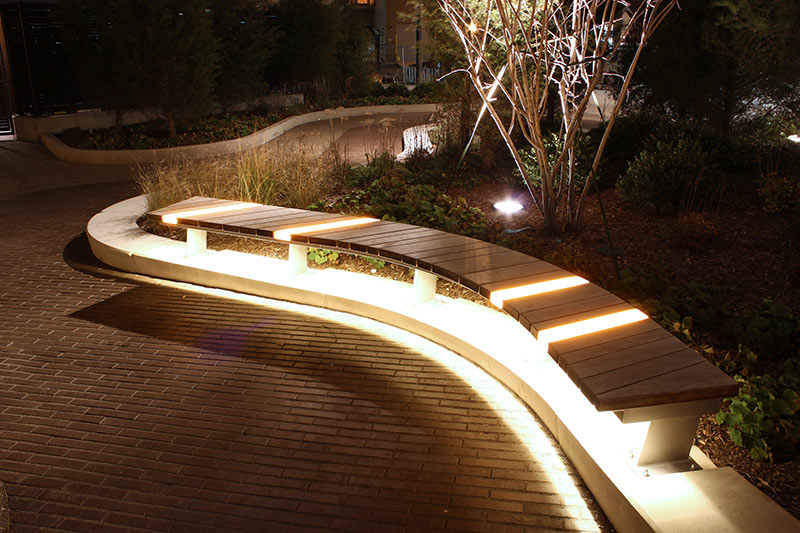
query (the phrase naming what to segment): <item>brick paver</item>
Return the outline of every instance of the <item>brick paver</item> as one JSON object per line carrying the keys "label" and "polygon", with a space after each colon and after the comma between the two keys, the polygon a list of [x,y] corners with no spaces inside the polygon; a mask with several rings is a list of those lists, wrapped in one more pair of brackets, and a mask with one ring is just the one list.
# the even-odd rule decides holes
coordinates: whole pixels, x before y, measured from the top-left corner
{"label": "brick paver", "polygon": [[152,531],[451,530],[490,531],[608,529],[608,525],[570,465],[526,409],[480,392],[494,382],[480,372],[468,379],[431,354],[445,351],[421,341],[388,339],[359,319],[335,320],[332,312],[302,313],[288,305],[266,306],[182,288],[176,284],[151,283],[76,270],[68,264],[91,263],[82,231],[91,214],[134,193],[130,182],[45,191],[0,202],[0,477],[9,493],[12,531]]}

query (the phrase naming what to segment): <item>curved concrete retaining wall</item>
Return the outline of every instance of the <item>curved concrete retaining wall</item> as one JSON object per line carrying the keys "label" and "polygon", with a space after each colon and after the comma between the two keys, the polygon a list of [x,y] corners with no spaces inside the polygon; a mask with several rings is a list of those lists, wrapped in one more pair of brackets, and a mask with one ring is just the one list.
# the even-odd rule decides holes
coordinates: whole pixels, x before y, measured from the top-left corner
{"label": "curved concrete retaining wall", "polygon": [[94,254],[102,261],[124,271],[331,309],[371,318],[416,333],[454,351],[483,368],[530,406],[549,428],[615,527],[622,532],[704,532],[789,531],[800,530],[800,523],[730,468],[717,468],[695,447],[691,457],[703,470],[645,477],[635,471],[617,447],[634,424],[623,425],[612,413],[598,413],[534,338],[509,316],[473,303],[436,296],[436,301],[418,305],[410,304],[408,284],[332,269],[290,277],[283,261],[233,252],[212,252],[186,257],[186,245],[144,232],[135,223],[146,208],[146,199],[140,196],[112,206],[91,218],[86,230]]}
{"label": "curved concrete retaining wall", "polygon": [[289,117],[243,138],[206,144],[147,150],[88,150],[72,148],[64,144],[53,134],[47,133],[41,134],[41,141],[56,158],[63,161],[87,164],[117,164],[121,165],[148,164],[167,161],[198,159],[232,154],[260,146],[301,125],[315,122],[336,120],[359,116],[384,115],[399,115],[409,113],[434,113],[438,108],[438,104],[415,104],[409,105],[368,106],[362,107],[332,109]]}

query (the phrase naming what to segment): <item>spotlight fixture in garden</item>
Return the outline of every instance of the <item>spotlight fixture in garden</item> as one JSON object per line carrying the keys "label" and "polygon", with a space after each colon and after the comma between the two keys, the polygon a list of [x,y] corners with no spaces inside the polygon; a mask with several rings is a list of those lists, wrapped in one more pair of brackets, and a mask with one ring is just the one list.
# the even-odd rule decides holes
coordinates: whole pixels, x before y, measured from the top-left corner
{"label": "spotlight fixture in garden", "polygon": [[511,200],[505,200],[493,204],[493,207],[498,210],[505,214],[512,214],[521,210],[523,207],[521,203]]}
{"label": "spotlight fixture in garden", "polygon": [[795,143],[800,143],[800,135],[794,134],[787,136],[787,138],[788,140]]}
{"label": "spotlight fixture in garden", "polygon": [[[678,0],[538,0],[534,2],[517,0],[436,0],[455,31],[464,51],[468,65],[465,70],[501,134],[548,229],[556,234],[568,225],[579,227],[586,198],[593,183],[602,154],[646,42]],[[576,176],[576,139],[581,130],[581,121],[594,91],[602,87],[616,92],[616,104],[604,122],[605,131],[595,153],[589,176]],[[559,142],[556,154],[548,154],[548,131],[541,126],[553,98],[560,112]],[[531,147],[540,170],[541,184],[533,181],[519,150]],[[504,119],[498,106],[507,101],[511,108],[510,118]],[[524,147],[512,132],[516,127],[520,133]],[[501,95],[494,99],[494,89]]]}

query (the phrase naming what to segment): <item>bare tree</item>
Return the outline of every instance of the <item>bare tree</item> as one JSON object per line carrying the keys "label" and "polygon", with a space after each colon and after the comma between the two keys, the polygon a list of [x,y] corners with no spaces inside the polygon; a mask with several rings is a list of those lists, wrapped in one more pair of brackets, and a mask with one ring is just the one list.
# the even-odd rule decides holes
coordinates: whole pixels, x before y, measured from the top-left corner
{"label": "bare tree", "polygon": [[[593,181],[612,127],[620,109],[645,43],[678,0],[436,0],[461,40],[469,66],[466,70],[484,105],[500,131],[548,229],[557,234],[567,225],[580,226],[586,198]],[[597,150],[588,176],[576,176],[576,140],[584,113],[591,102],[593,92],[611,76],[619,77],[618,90],[615,107],[606,117],[604,134]],[[541,121],[547,114],[549,101],[555,97],[561,118],[558,147],[555,154],[549,154]],[[515,126],[533,150],[540,172],[541,184],[533,182],[512,136]],[[511,118],[504,121],[495,102],[498,97],[511,103]],[[621,64],[624,49],[627,66]]]}

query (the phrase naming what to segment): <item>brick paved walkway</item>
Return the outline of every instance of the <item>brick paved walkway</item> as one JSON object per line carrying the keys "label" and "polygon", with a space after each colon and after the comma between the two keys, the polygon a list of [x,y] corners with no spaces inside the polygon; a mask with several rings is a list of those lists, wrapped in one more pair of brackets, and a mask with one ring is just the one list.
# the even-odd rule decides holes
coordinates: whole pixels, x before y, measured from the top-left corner
{"label": "brick paved walkway", "polygon": [[66,264],[92,263],[82,231],[91,214],[135,193],[130,182],[45,191],[0,202],[0,475],[10,497],[12,531],[248,530],[267,531],[338,529],[372,531],[473,530],[484,531],[608,529],[606,521],[550,437],[541,433],[529,412],[516,404],[502,404],[483,390],[495,383],[480,373],[469,381],[431,354],[445,351],[420,341],[390,340],[355,319],[345,325],[323,310],[306,315],[287,304],[268,307],[188,290],[175,285],[85,273]]}

